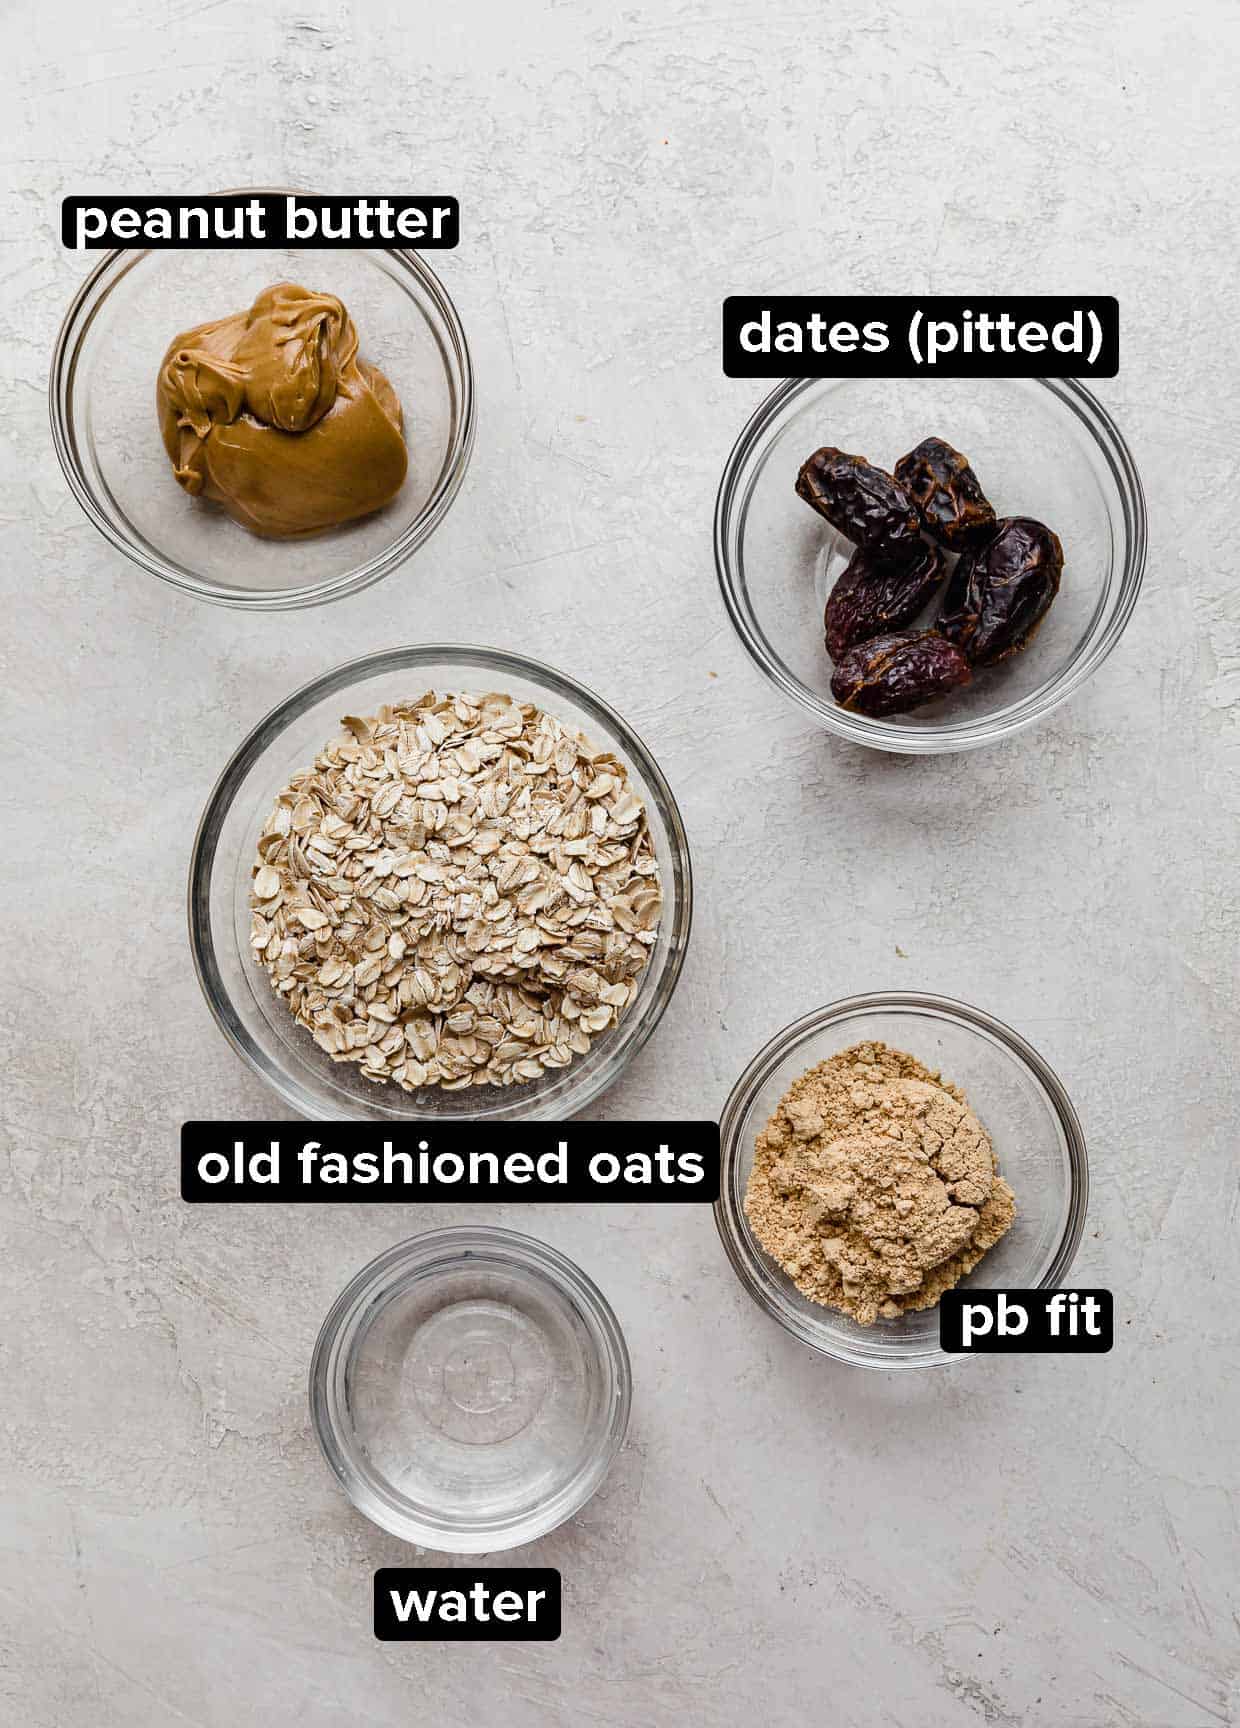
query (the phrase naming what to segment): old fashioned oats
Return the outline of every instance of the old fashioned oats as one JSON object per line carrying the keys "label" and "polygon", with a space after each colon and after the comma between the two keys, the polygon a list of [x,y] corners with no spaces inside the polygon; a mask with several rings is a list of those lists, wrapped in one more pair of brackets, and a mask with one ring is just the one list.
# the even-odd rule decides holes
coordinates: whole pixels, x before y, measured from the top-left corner
{"label": "old fashioned oats", "polygon": [[358,1064],[366,1078],[407,1088],[526,1084],[568,1065],[619,1019],[632,1001],[657,935],[663,893],[644,807],[622,763],[534,705],[503,694],[429,694],[382,708],[372,717],[345,716],[341,733],[281,791],[260,836],[251,887],[252,949],[292,1014],[333,1060]]}

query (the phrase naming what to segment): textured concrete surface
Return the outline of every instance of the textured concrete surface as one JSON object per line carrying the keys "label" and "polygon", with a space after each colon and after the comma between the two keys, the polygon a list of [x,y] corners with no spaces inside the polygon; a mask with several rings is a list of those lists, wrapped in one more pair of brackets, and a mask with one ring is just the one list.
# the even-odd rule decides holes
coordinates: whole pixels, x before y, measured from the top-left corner
{"label": "textured concrete surface", "polygon": [[[0,1331],[0,1721],[28,1728],[605,1724],[1057,1724],[1207,1728],[1238,1721],[1235,1089],[1240,631],[1236,560],[1237,10],[1225,4],[947,4],[846,8],[684,0],[657,6],[349,3],[18,0],[1,22],[8,113],[0,361],[3,367],[6,1038]],[[715,1111],[753,1049],[795,1012],[856,989],[911,985],[964,996],[1017,1025],[1061,1072],[1083,1115],[1095,1185],[1079,1279],[1115,1289],[1120,1342],[1106,1360],[1007,1359],[914,1378],[872,1377],[811,1359],[747,1303],[700,1208],[512,1209],[506,1216],[577,1256],[611,1295],[629,1336],[637,1379],[632,1436],[603,1493],[571,1524],[520,1557],[563,1569],[566,1631],[557,1645],[413,1649],[375,1644],[368,1629],[372,1569],[411,1557],[355,1516],[321,1468],[305,1414],[304,1373],[319,1318],[345,1277],[380,1248],[456,1209],[188,1210],[176,1196],[176,1127],[186,1115],[269,1114],[274,1100],[222,1043],[197,993],[182,929],[186,851],[206,791],[239,736],[276,698],[333,661],[400,640],[475,635],[482,615],[493,639],[559,662],[617,702],[652,743],[681,799],[699,865],[700,916],[681,990],[656,1039],[606,1105],[616,1115]],[[725,381],[716,360],[718,303],[726,291],[829,289],[1117,292],[1124,307],[1124,371],[1099,391],[1130,436],[1149,491],[1153,544],[1145,597],[1118,653],[1066,710],[1005,748],[963,760],[889,761],[827,741],[761,682],[735,643],[715,593],[708,529],[720,464],[762,386]],[[441,264],[474,343],[482,411],[473,471],[445,527],[406,572],[333,609],[248,621],[157,589],[102,543],[68,494],[49,447],[43,389],[56,324],[85,267],[58,247],[58,200],[67,191],[192,190],[252,182],[459,194],[465,244]]]}

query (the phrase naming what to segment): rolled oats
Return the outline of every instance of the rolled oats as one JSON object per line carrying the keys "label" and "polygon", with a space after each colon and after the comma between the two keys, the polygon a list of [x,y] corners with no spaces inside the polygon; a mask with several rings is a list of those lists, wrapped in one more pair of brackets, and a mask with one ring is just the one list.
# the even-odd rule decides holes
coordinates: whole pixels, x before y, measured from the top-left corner
{"label": "rolled oats", "polygon": [[412,702],[384,706],[372,717],[345,716],[341,733],[279,794],[258,842],[251,892],[251,948],[295,1018],[333,1060],[358,1064],[364,1077],[411,1089],[528,1083],[567,1065],[622,1016],[635,996],[657,934],[663,895],[645,810],[621,760],[592,746],[545,711],[506,695],[428,694]]}

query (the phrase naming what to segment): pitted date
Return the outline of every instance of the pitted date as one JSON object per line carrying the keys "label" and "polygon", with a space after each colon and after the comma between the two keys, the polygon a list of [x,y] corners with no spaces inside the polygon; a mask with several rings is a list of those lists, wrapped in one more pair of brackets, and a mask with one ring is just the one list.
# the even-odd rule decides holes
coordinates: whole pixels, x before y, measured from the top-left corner
{"label": "pitted date", "polygon": [[997,518],[967,458],[944,440],[929,437],[897,462],[893,475],[911,496],[927,533],[952,552],[961,552],[984,541],[993,532]]}
{"label": "pitted date", "polygon": [[989,666],[1026,647],[1059,591],[1064,556],[1057,536],[1043,524],[1029,517],[1001,518],[987,544],[962,555],[949,579],[938,624],[939,631],[966,654],[973,666]]}
{"label": "pitted date", "polygon": [[894,558],[913,555],[920,535],[920,519],[908,492],[889,474],[857,456],[825,446],[812,454],[801,467],[796,484],[797,494],[848,539]]}
{"label": "pitted date", "polygon": [[841,706],[873,718],[910,710],[971,682],[972,672],[968,661],[960,650],[936,631],[890,633],[854,646],[837,665],[831,681],[832,694]]}
{"label": "pitted date", "polygon": [[944,558],[939,549],[919,539],[912,559],[894,562],[865,547],[858,548],[836,582],[827,601],[824,620],[826,649],[832,661],[839,662],[852,646],[883,633],[895,631],[912,622],[931,599],[944,574]]}

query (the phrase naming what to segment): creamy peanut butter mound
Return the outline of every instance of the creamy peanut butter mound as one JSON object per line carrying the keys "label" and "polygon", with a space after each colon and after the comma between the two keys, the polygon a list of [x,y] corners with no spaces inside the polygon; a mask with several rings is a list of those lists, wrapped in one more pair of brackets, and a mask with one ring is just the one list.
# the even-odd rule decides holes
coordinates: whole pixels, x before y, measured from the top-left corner
{"label": "creamy peanut butter mound", "polygon": [[175,338],[162,361],[156,391],[162,438],[179,483],[187,493],[216,501],[239,523],[262,537],[285,538],[311,533],[369,514],[389,502],[401,488],[408,468],[400,402],[384,374],[358,357],[358,333],[343,304],[336,297],[284,282],[264,290],[248,310],[190,329]]}
{"label": "creamy peanut butter mound", "polygon": [[810,1299],[845,1312],[864,1325],[935,1305],[1010,1228],[1015,1214],[1014,1194],[1000,1176],[989,1137],[958,1089],[905,1053],[875,1042],[850,1047],[797,1078],[758,1138],[744,1206],[758,1240]]}

